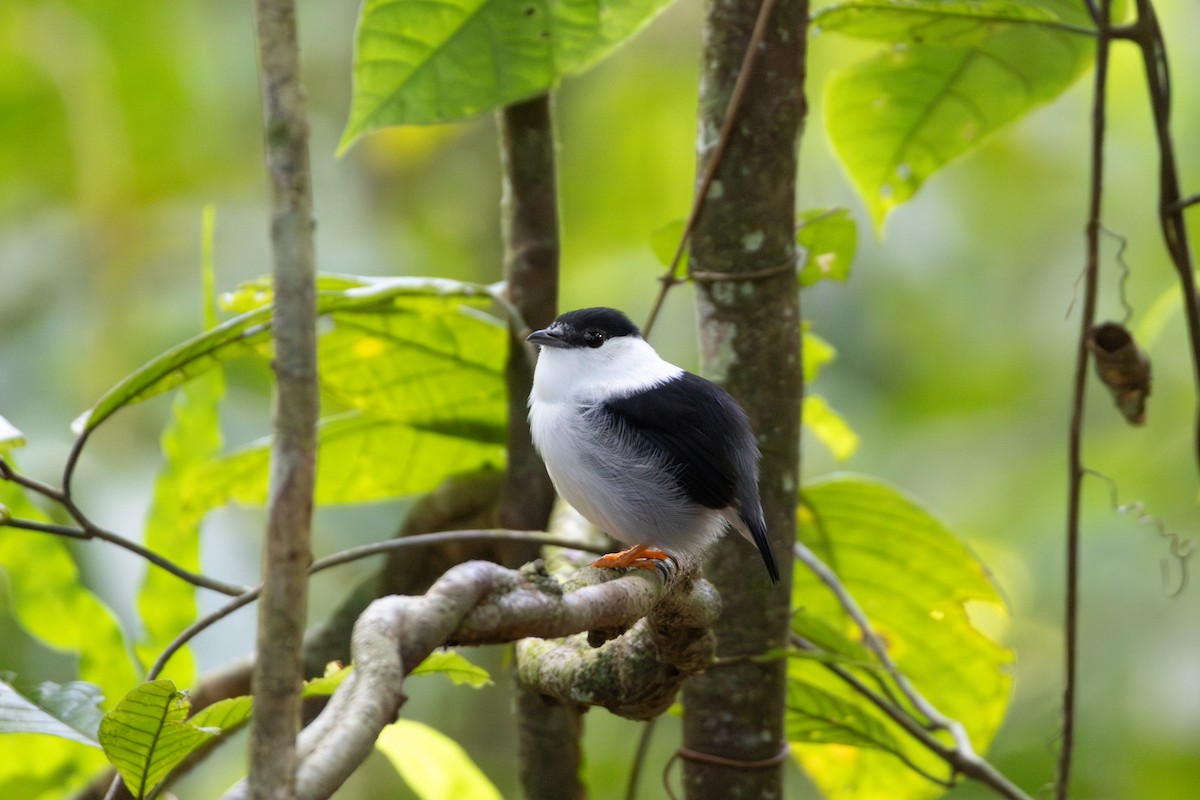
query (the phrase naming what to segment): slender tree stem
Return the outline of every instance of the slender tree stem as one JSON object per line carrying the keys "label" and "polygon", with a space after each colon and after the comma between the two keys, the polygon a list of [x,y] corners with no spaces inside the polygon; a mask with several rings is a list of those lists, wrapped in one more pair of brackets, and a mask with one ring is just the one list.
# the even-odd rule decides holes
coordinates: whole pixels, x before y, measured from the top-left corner
{"label": "slender tree stem", "polygon": [[1076,356],[1068,447],[1068,504],[1067,513],[1064,630],[1065,671],[1062,708],[1062,734],[1055,788],[1056,800],[1067,800],[1069,790],[1076,729],[1078,654],[1081,496],[1085,470],[1082,457],[1082,441],[1086,399],[1088,355],[1087,343],[1088,333],[1094,324],[1097,303],[1100,237],[1102,226],[1103,166],[1106,113],[1106,99],[1111,31],[1109,23],[1109,0],[1100,0],[1095,15],[1097,29],[1095,76],[1094,80],[1088,216],[1086,227],[1086,257],[1084,277],[1084,298]]}
{"label": "slender tree stem", "polygon": [[300,686],[303,679],[302,648],[306,619],[312,507],[315,478],[316,429],[319,407],[317,384],[315,260],[313,242],[313,215],[308,148],[308,129],[302,85],[294,3],[290,0],[255,0],[255,14],[264,114],[265,148],[272,200],[271,235],[275,300],[272,331],[275,347],[276,398],[266,541],[264,545],[264,583],[260,609],[253,684],[256,702],[250,741],[249,792],[254,800],[289,800],[296,794],[296,739],[300,726]]}

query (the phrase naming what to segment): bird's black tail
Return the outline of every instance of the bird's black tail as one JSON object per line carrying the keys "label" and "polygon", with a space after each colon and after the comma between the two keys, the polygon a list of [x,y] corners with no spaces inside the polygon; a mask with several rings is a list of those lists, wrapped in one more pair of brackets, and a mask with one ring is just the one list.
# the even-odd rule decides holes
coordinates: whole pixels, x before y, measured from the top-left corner
{"label": "bird's black tail", "polygon": [[777,561],[769,540],[761,508],[756,508],[752,510],[757,512],[748,515],[744,513],[740,514],[749,529],[754,543],[757,547],[762,557],[773,584],[778,585],[780,577]]}

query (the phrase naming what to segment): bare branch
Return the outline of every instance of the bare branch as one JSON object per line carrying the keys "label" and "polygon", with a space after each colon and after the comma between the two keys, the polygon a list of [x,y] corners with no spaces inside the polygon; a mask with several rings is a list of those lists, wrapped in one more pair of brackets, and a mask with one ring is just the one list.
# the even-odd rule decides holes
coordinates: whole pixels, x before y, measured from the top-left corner
{"label": "bare branch", "polygon": [[[660,625],[670,630],[670,620],[702,621],[714,613],[711,588],[693,581],[692,573],[678,574],[665,582],[658,574],[641,571],[615,578],[610,571],[585,569],[566,591],[545,573],[528,569],[519,573],[488,562],[475,561],[452,568],[423,597],[385,597],[371,604],[356,626],[352,645],[354,670],[313,723],[300,736],[297,796],[308,800],[329,797],[370,752],[381,729],[394,720],[403,701],[402,678],[435,649],[446,644],[504,643],[529,636],[555,638],[592,630],[619,631],[649,613],[663,600]],[[630,655],[616,640],[599,649],[614,653],[602,663],[580,667],[579,679],[592,669],[613,670],[613,659]],[[248,797],[245,783],[232,788],[225,798]]]}

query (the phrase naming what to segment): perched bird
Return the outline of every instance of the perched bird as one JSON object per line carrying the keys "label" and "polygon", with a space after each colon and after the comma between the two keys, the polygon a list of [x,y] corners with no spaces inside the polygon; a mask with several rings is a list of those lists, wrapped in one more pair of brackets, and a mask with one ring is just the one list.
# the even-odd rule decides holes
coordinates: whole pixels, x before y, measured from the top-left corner
{"label": "perched bird", "polygon": [[547,328],[530,333],[527,340],[541,347],[529,402],[532,437],[559,494],[593,524],[632,549],[602,557],[593,566],[655,568],[670,552],[699,557],[730,524],[758,547],[773,582],[779,582],[778,567],[768,539],[758,489],[759,451],[745,412],[732,397],[716,385],[661,359],[625,314],[611,308],[587,308],[562,314]]}

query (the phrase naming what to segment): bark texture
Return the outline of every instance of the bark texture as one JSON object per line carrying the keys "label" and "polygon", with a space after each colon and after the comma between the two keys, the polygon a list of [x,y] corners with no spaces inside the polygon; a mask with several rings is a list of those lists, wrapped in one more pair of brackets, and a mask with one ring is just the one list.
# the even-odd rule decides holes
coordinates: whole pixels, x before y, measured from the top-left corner
{"label": "bark texture", "polygon": [[250,796],[256,800],[287,800],[295,795],[296,739],[300,725],[301,653],[306,617],[312,505],[315,476],[316,427],[319,405],[316,377],[315,278],[312,201],[305,100],[300,81],[295,9],[292,0],[256,0],[255,9],[264,114],[265,150],[272,200],[271,235],[275,297],[273,328],[275,355],[273,366],[276,375],[275,434],[271,465],[267,533],[264,548],[264,589],[259,603],[258,654],[252,678],[256,707],[252,722],[249,774]]}
{"label": "bark texture", "polygon": [[[716,626],[719,665],[688,681],[684,694],[684,784],[687,798],[765,799],[782,797],[782,763],[787,754],[783,726],[786,664],[782,659],[761,663],[746,659],[783,646],[787,638],[799,468],[800,409],[802,396],[799,298],[796,279],[795,194],[798,137],[805,110],[803,89],[807,4],[804,0],[779,0],[770,16],[729,141],[692,235],[691,266],[699,274],[697,297],[703,371],[737,397],[753,421],[763,455],[760,484],[765,517],[782,573],[780,586],[771,587],[753,550],[737,537],[724,537],[707,561],[706,574],[722,594],[723,612]],[[709,0],[706,6],[698,146],[701,173],[712,154],[760,7],[754,0]]]}

